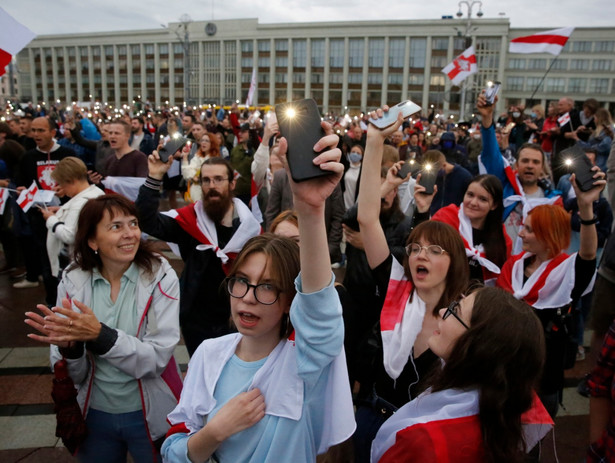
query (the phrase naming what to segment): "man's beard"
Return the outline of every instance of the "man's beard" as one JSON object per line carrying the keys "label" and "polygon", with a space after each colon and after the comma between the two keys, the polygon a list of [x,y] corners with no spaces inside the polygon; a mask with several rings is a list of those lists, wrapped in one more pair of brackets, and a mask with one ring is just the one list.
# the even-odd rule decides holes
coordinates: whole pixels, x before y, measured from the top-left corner
{"label": "man's beard", "polygon": [[[211,189],[204,195],[202,200],[203,208],[208,217],[215,223],[217,224],[221,223],[225,215],[231,206],[232,202],[232,197],[230,193],[231,192],[221,193],[216,190]],[[221,198],[217,199],[212,201],[212,198]]]}

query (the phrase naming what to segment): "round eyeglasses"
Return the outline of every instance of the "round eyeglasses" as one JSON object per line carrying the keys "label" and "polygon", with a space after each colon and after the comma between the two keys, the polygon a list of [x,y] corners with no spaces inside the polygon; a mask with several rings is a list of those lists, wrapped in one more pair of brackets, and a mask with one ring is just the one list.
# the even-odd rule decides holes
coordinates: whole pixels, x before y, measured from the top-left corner
{"label": "round eyeglasses", "polygon": [[253,290],[255,299],[260,303],[266,305],[271,305],[276,302],[280,294],[279,290],[269,283],[263,283],[255,285],[249,283],[245,278],[235,277],[228,278],[227,287],[228,291],[231,297],[238,298],[243,298],[248,292],[251,287]]}
{"label": "round eyeglasses", "polygon": [[466,329],[470,329],[468,325],[462,320],[458,314],[459,309],[460,305],[459,301],[453,301],[447,308],[442,317],[443,320],[447,319],[450,315],[453,315]]}
{"label": "round eyeglasses", "polygon": [[448,252],[438,245],[433,245],[423,246],[417,243],[411,243],[405,247],[408,256],[416,257],[420,254],[423,249],[425,250],[427,256],[432,256],[434,257],[439,256]]}

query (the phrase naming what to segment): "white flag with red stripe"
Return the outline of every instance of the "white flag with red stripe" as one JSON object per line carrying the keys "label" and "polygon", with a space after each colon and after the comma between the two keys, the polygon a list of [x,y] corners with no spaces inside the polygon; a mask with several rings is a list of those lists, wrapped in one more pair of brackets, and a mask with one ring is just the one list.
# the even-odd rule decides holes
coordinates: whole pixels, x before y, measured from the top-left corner
{"label": "white flag with red stripe", "polygon": [[134,202],[137,198],[139,189],[144,183],[146,179],[143,177],[133,177],[111,176],[103,178],[102,182],[105,188],[105,193],[114,193],[122,195]]}
{"label": "white flag with red stripe", "polygon": [[1,188],[3,189],[0,189],[0,215],[3,215],[9,196],[9,190],[5,188]]}
{"label": "white flag with red stripe", "polygon": [[478,72],[477,60],[476,57],[474,47],[472,46],[467,49],[450,63],[441,71],[449,77],[454,85],[458,85],[469,76]]}
{"label": "white flag with red stripe", "polygon": [[246,106],[248,107],[252,105],[254,93],[256,89],[257,83],[257,78],[256,67],[253,68],[253,69],[250,86],[248,94],[246,101]]}
{"label": "white flag with red stripe", "polygon": [[17,200],[18,205],[21,207],[24,213],[28,211],[35,202],[35,197],[38,192],[38,188],[34,180],[29,188],[22,191]]}
{"label": "white flag with red stripe", "polygon": [[570,37],[574,29],[573,27],[550,30],[527,36],[519,37],[512,39],[509,45],[509,52],[526,54],[533,53],[549,53],[553,55],[559,55]]}
{"label": "white flag with red stripe", "polygon": [[565,124],[570,123],[571,120],[569,112],[567,112],[559,117],[558,117],[557,121],[560,127],[563,127]]}
{"label": "white flag with red stripe", "polygon": [[0,7],[0,76],[4,75],[6,66],[11,62],[12,58],[24,48],[29,42],[35,38],[36,34],[17,21],[3,9]]}

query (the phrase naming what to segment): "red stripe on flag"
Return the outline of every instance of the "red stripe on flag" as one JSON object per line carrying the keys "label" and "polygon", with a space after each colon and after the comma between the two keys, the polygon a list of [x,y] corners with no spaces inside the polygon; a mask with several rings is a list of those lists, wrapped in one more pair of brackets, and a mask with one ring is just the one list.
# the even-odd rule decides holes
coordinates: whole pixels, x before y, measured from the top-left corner
{"label": "red stripe on flag", "polygon": [[400,322],[403,316],[404,310],[412,289],[412,284],[406,280],[390,280],[389,283],[386,298],[381,313],[380,321],[381,325],[381,331],[386,331],[393,330],[396,324]]}
{"label": "red stripe on flag", "polygon": [[10,64],[12,57],[12,55],[2,49],[0,49],[0,76],[4,75],[5,73],[5,68]]}
{"label": "red stripe on flag", "polygon": [[569,37],[558,35],[530,35],[532,36],[519,37],[511,40],[512,43],[516,43],[551,44],[559,45],[563,47],[566,43]]}

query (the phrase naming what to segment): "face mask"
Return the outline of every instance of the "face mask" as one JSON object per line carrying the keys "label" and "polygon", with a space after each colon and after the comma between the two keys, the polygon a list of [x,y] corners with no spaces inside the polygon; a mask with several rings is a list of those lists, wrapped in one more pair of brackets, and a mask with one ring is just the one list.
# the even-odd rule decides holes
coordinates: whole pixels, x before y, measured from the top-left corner
{"label": "face mask", "polygon": [[512,115],[514,119],[515,117],[515,119],[520,117],[520,112],[513,112]]}
{"label": "face mask", "polygon": [[451,149],[453,146],[453,141],[452,141],[447,140],[442,142],[442,148],[445,149]]}
{"label": "face mask", "polygon": [[477,140],[481,138],[481,135],[479,134],[474,134],[473,137],[476,141]]}
{"label": "face mask", "polygon": [[531,118],[534,119],[538,118],[537,117],[537,114],[534,112],[531,113]]}
{"label": "face mask", "polygon": [[349,161],[354,164],[360,163],[362,159],[362,155],[358,153],[352,152],[348,154],[348,157]]}

